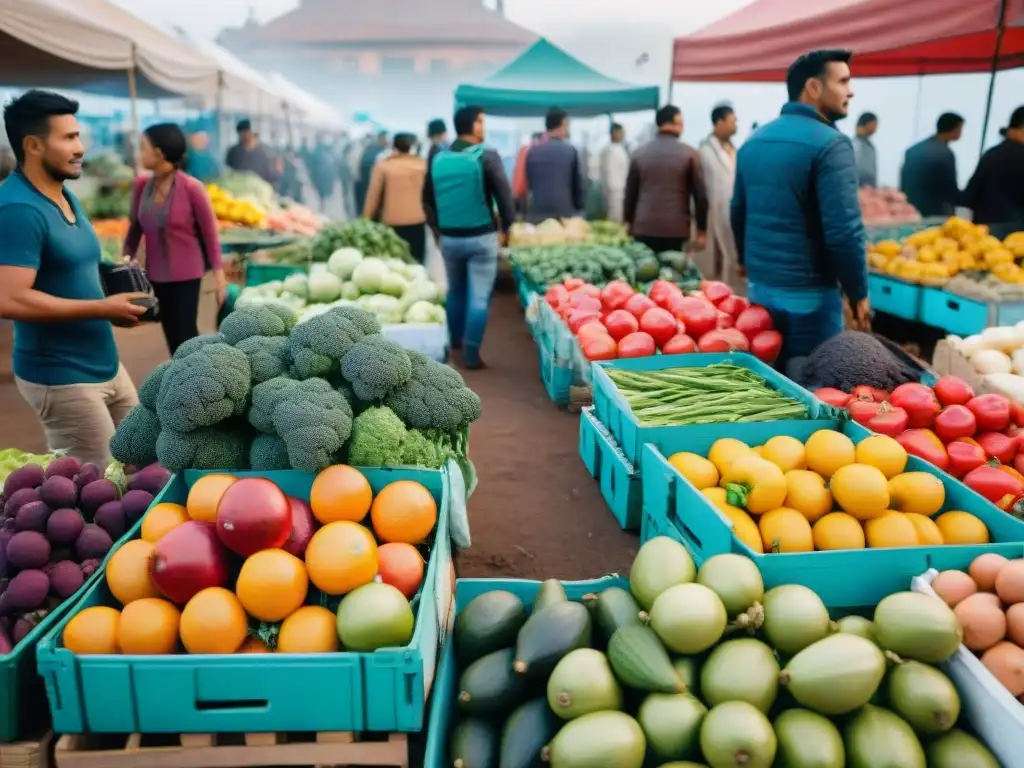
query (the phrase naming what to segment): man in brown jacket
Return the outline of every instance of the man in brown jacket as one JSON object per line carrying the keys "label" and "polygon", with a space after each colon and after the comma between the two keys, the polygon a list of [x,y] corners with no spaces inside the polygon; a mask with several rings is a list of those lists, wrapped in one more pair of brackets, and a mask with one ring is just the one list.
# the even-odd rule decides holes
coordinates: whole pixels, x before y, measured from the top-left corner
{"label": "man in brown jacket", "polygon": [[412,257],[420,264],[424,263],[426,251],[426,215],[422,202],[423,190],[428,166],[424,159],[410,152],[416,137],[403,132],[394,137],[394,152],[374,166],[365,202],[363,214],[366,219],[376,219],[393,228],[399,236],[409,244]]}
{"label": "man in brown jacket", "polygon": [[696,224],[695,246],[699,249],[705,248],[708,210],[708,201],[698,150],[680,141],[683,128],[682,112],[672,104],[659,109],[656,115],[657,137],[633,153],[626,182],[624,205],[624,220],[635,240],[647,245],[657,253],[672,250],[681,250],[691,238],[691,200]]}

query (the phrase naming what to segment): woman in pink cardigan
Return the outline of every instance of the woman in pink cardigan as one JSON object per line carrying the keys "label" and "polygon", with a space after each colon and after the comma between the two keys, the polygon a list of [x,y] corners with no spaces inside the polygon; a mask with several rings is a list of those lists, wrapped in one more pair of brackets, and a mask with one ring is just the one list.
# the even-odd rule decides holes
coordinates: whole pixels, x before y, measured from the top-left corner
{"label": "woman in pink cardigan", "polygon": [[223,305],[226,289],[216,220],[210,200],[203,184],[182,170],[187,148],[186,136],[176,124],[166,123],[152,126],[144,131],[140,144],[142,166],[153,173],[150,177],[136,179],[131,206],[131,223],[124,247],[125,256],[136,256],[141,241],[145,238],[146,270],[159,303],[159,317],[171,355],[181,343],[198,335],[197,320],[201,281],[206,271],[212,270],[216,278],[217,302]]}

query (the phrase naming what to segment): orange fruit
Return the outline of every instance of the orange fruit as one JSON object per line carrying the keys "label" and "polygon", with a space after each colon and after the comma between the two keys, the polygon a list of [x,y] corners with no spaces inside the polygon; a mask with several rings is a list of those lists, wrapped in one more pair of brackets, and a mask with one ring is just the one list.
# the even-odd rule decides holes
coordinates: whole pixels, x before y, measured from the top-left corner
{"label": "orange fruit", "polygon": [[260,638],[254,635],[250,635],[236,653],[245,654],[265,654],[273,652]]}
{"label": "orange fruit", "polygon": [[919,538],[916,526],[902,513],[893,511],[869,520],[864,523],[867,545],[871,548],[911,547],[919,545]]}
{"label": "orange fruit", "polygon": [[200,591],[189,600],[181,614],[180,627],[180,636],[185,649],[191,654],[231,654],[237,652],[246,639],[248,618],[242,605],[234,593],[222,587],[210,587]]}
{"label": "orange fruit", "polygon": [[355,522],[338,521],[326,524],[313,534],[305,553],[305,560],[309,578],[318,589],[330,595],[340,595],[371,582],[378,573],[378,547],[369,530]]}
{"label": "orange fruit", "polygon": [[107,584],[114,598],[125,606],[136,600],[159,597],[159,592],[151,578],[151,566],[154,544],[141,538],[127,542],[113,553],[106,567],[106,576]]}
{"label": "orange fruit", "polygon": [[941,531],[936,523],[929,517],[915,513],[904,513],[906,518],[911,522],[917,532],[918,544],[929,546],[943,545],[945,542]]}
{"label": "orange fruit", "polygon": [[119,652],[117,638],[121,613],[116,609],[105,606],[94,606],[85,609],[73,617],[65,627],[63,634],[63,646],[75,654],[115,654]]}
{"label": "orange fruit", "polygon": [[422,557],[413,545],[399,542],[382,544],[378,549],[379,571],[380,580],[395,587],[410,599],[414,596],[422,583],[424,572],[424,562]]}
{"label": "orange fruit", "polygon": [[969,513],[961,511],[948,511],[938,516],[935,520],[945,544],[982,544],[989,543],[990,539],[989,532],[983,521]]}
{"label": "orange fruit", "polygon": [[246,559],[237,578],[235,590],[240,602],[250,616],[261,621],[270,622],[280,621],[298,609],[306,600],[309,579],[304,563],[297,557],[281,549],[268,549],[257,552]]}
{"label": "orange fruit", "polygon": [[335,614],[326,608],[319,606],[303,606],[287,617],[281,625],[277,639],[277,653],[326,653],[338,651],[340,646],[337,630],[337,620]]}
{"label": "orange fruit", "polygon": [[373,501],[370,513],[373,527],[380,539],[386,542],[401,542],[411,544],[419,544],[426,540],[437,522],[437,506],[431,493],[422,485],[414,481],[395,481],[384,487]]}
{"label": "orange fruit", "polygon": [[866,545],[865,534],[860,521],[845,512],[833,512],[820,517],[813,525],[812,530],[814,549],[822,551],[864,549]]}
{"label": "orange fruit", "polygon": [[779,507],[760,516],[758,523],[765,553],[782,552],[809,552],[814,550],[812,529],[810,524],[800,512],[786,507]]}
{"label": "orange fruit", "polygon": [[339,521],[361,522],[369,512],[372,499],[372,489],[366,477],[355,468],[345,465],[334,465],[321,471],[314,480],[310,494],[310,504],[314,517],[323,524]]}
{"label": "orange fruit", "polygon": [[237,480],[236,476],[224,474],[209,474],[201,477],[190,487],[185,506],[191,519],[212,523],[216,522],[217,509],[224,492]]}
{"label": "orange fruit", "polygon": [[169,654],[174,652],[178,643],[181,613],[176,606],[166,600],[152,597],[134,600],[122,610],[117,632],[117,640],[120,651],[125,654],[136,655]]}
{"label": "orange fruit", "polygon": [[185,506],[179,504],[163,502],[155,505],[149,510],[143,519],[141,530],[141,538],[149,542],[155,543],[172,529],[191,519]]}

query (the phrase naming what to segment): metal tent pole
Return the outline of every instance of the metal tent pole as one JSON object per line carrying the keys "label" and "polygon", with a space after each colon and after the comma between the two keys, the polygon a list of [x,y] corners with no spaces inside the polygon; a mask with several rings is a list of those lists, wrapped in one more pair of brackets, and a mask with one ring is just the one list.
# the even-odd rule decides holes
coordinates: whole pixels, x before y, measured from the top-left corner
{"label": "metal tent pole", "polygon": [[136,71],[137,61],[137,49],[133,44],[132,48],[131,65],[128,71],[128,85],[130,104],[132,153],[133,165],[137,174],[141,168],[139,153],[139,127],[137,97]]}
{"label": "metal tent pole", "polygon": [[993,55],[991,71],[982,130],[980,154],[984,154],[988,127],[990,120],[995,85],[1002,45],[1006,27],[1006,20],[1007,0],[1002,0],[1000,8],[995,49]]}

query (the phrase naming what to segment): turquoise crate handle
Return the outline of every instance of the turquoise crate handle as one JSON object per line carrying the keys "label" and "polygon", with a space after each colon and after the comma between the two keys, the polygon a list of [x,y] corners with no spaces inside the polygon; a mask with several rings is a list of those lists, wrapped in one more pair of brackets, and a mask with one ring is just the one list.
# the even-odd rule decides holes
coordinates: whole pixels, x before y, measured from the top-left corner
{"label": "turquoise crate handle", "polygon": [[959,301],[947,297],[946,302],[947,308],[953,311],[960,311],[961,305]]}
{"label": "turquoise crate handle", "polygon": [[[684,544],[694,555],[699,564],[713,555],[734,551],[732,526],[714,506],[711,502],[705,499],[699,491],[673,469],[666,473],[667,505],[668,522],[674,526],[684,540]],[[692,514],[686,514],[682,508],[684,504]]]}
{"label": "turquoise crate handle", "polygon": [[880,292],[891,297],[892,293],[892,285],[883,284],[878,288],[880,288]]}

